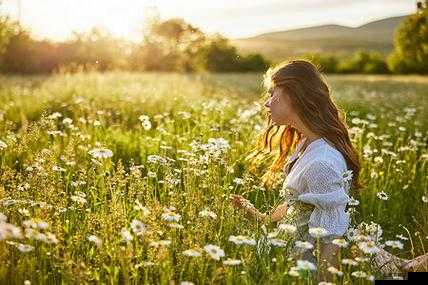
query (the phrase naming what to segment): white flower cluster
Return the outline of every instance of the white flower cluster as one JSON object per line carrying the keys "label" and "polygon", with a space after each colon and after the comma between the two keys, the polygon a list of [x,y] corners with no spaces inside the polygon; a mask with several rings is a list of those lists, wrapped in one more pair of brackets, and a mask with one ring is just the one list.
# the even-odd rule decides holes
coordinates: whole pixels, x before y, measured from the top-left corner
{"label": "white flower cluster", "polygon": [[238,236],[231,235],[228,240],[238,245],[249,245],[253,246],[256,245],[256,240],[243,235],[236,235]]}
{"label": "white flower cluster", "polygon": [[98,158],[102,159],[109,158],[113,156],[113,152],[111,150],[104,148],[94,148],[87,152],[92,156],[92,157],[97,159]]}
{"label": "white flower cluster", "polygon": [[191,147],[193,152],[201,152],[203,153],[201,157],[200,156],[200,160],[206,163],[207,163],[211,160],[210,159],[214,160],[218,160],[222,158],[223,156],[230,148],[229,142],[223,138],[209,138],[208,143],[204,144],[202,144],[196,141],[192,141],[190,144]]}
{"label": "white flower cluster", "polygon": [[141,124],[146,131],[150,130],[152,126],[150,119],[150,117],[146,115],[140,115],[138,119],[140,120]]}

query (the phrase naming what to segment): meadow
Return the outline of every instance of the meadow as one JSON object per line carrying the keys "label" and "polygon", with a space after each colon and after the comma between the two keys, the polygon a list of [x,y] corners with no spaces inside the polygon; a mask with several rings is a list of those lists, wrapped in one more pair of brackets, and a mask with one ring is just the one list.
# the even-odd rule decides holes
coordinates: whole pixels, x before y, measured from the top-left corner
{"label": "meadow", "polygon": [[[265,164],[252,173],[244,157],[254,148],[257,137],[266,126],[261,74],[182,74],[109,72],[26,77],[0,75],[0,284],[11,284],[199,284],[311,284],[315,273],[309,265],[290,258],[290,227],[264,226],[248,219],[229,202],[228,196],[233,193],[242,194],[262,211],[267,211],[281,199],[280,191],[284,177],[280,174],[273,188],[265,189],[260,180]],[[346,113],[352,140],[361,155],[363,190],[350,192],[353,198],[348,208],[352,218],[352,226],[342,243],[340,268],[330,268],[336,284],[370,284],[381,275],[370,264],[371,251],[380,246],[403,258],[411,258],[428,251],[428,78],[420,76],[396,76],[326,75],[334,100]],[[376,243],[369,249],[355,238],[356,234],[369,236]]]}

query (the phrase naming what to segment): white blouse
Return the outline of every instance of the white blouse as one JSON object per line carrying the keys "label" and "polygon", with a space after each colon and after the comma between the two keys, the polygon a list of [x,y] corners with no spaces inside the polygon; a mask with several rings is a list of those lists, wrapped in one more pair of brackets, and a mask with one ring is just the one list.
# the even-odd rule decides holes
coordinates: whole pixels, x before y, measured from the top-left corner
{"label": "white blouse", "polygon": [[[350,186],[349,179],[343,177],[347,169],[346,161],[340,152],[326,138],[319,138],[310,143],[299,157],[296,156],[307,139],[303,138],[289,157],[289,163],[296,160],[291,170],[287,175],[285,166],[284,170],[286,177],[283,184],[283,188],[297,200],[315,206],[310,214],[305,219],[303,216],[303,224],[307,224],[309,228],[316,227],[320,227],[326,229],[329,235],[325,238],[343,235],[349,227],[350,221],[349,215],[345,210],[347,204],[350,200],[348,193]],[[299,219],[302,220],[302,214]]]}

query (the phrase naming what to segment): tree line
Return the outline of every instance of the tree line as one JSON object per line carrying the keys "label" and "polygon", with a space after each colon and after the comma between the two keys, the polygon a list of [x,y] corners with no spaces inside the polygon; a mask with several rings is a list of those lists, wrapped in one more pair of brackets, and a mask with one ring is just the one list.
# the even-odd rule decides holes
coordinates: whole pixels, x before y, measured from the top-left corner
{"label": "tree line", "polygon": [[[72,39],[62,42],[54,42],[46,40],[37,40],[16,21],[12,21],[9,17],[0,15],[0,72],[26,74],[60,72],[124,70],[137,71],[196,72],[263,72],[273,63],[258,53],[243,55],[221,34],[208,35],[196,27],[179,18],[163,20],[155,16],[147,22],[143,34],[143,38],[138,44],[115,38],[107,31],[101,28],[94,28],[86,33],[73,33]],[[377,52],[360,50],[349,56],[341,57],[329,54],[303,54],[299,57],[310,59],[326,73],[353,73],[380,74],[396,73],[400,74],[415,73],[428,74],[428,0],[417,2],[417,12],[404,19],[394,34],[394,51],[387,56]]]}

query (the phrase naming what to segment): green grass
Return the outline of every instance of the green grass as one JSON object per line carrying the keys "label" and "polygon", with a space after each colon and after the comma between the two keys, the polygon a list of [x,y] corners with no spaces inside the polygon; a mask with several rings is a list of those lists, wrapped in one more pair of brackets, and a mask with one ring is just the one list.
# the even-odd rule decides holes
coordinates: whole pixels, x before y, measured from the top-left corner
{"label": "green grass", "polygon": [[[261,74],[180,75],[168,74],[95,73],[44,77],[0,77],[0,140],[8,146],[0,148],[0,210],[7,218],[0,216],[0,284],[22,284],[26,279],[35,284],[83,284],[87,283],[166,284],[190,281],[196,284],[211,283],[243,284],[311,283],[303,275],[299,278],[286,274],[296,262],[288,259],[289,248],[273,247],[269,253],[258,254],[255,246],[236,245],[228,240],[230,235],[245,235],[258,239],[263,235],[259,224],[250,222],[227,201],[227,194],[238,193],[245,195],[261,210],[269,210],[279,199],[280,179],[273,189],[265,190],[260,187],[260,174],[251,174],[243,158],[253,147],[256,138],[266,124],[261,105]],[[405,259],[425,253],[428,247],[428,202],[427,155],[428,125],[428,77],[352,76],[327,76],[335,101],[346,111],[353,142],[363,159],[361,178],[366,187],[361,192],[352,194],[360,203],[352,209],[353,225],[374,222],[383,227],[382,244],[387,240],[400,240],[405,245],[402,250],[387,248]],[[378,277],[379,272],[362,262],[356,267],[341,265],[344,276],[337,279],[337,283],[356,282],[371,283],[353,276],[351,272],[360,270]],[[211,138],[224,138],[231,147],[209,153],[196,147],[207,142]],[[180,230],[160,218],[171,205],[180,216]],[[206,244],[216,244],[226,252],[219,262],[202,250]],[[93,159],[87,151],[101,146],[112,151],[113,157],[104,159]],[[133,218],[145,224],[145,233],[139,237],[130,229]],[[351,242],[352,247],[343,249],[342,257],[355,258],[355,242]],[[188,249],[200,249],[201,257],[188,257],[181,253]],[[215,213],[218,218],[200,217],[197,213],[206,208]],[[129,242],[122,241],[121,228],[128,229],[134,238]],[[227,258],[241,259],[242,265],[228,266],[221,262]],[[151,128],[146,130],[138,119],[141,114],[149,117]],[[156,247],[151,241],[169,240],[172,244]],[[102,243],[98,246],[87,238],[94,234]],[[13,237],[9,228],[20,229],[23,234]],[[389,200],[380,200],[377,195],[381,191],[387,194]],[[32,245],[30,252],[22,252],[21,244]],[[234,178],[243,178],[243,185],[234,183]],[[58,111],[62,116],[58,118],[48,117]],[[268,230],[273,231],[276,225],[269,225]],[[397,238],[401,234],[409,240]]]}

